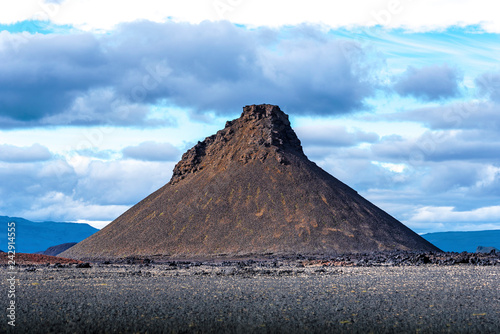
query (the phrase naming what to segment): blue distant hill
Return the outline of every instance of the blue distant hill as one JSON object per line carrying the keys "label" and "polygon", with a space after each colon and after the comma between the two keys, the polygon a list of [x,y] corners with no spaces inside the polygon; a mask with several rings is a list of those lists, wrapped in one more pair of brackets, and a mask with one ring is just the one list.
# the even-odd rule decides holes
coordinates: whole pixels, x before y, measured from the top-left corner
{"label": "blue distant hill", "polygon": [[478,246],[491,246],[500,249],[500,230],[488,230],[484,231],[451,232],[441,232],[429,233],[420,235],[425,239],[444,251],[455,252],[461,252],[465,251],[470,252],[475,252]]}
{"label": "blue distant hill", "polygon": [[0,216],[0,250],[7,251],[7,246],[8,242],[7,235],[7,226],[9,222],[16,222],[16,252],[23,253],[34,253],[40,251],[44,251],[49,247],[65,243],[82,241],[99,230],[87,224],[60,222],[34,222],[21,218],[4,216]]}

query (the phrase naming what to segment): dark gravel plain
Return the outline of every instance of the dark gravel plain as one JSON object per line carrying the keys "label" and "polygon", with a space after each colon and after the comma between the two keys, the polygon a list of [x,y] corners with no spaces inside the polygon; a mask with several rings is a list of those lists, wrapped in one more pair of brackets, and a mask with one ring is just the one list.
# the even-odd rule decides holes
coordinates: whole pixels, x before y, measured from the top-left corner
{"label": "dark gravel plain", "polygon": [[[445,254],[403,254],[373,254],[367,257],[348,255],[330,259],[314,257],[197,261],[165,261],[138,259],[127,259],[119,263],[105,263],[19,266],[16,273],[16,328],[9,327],[5,316],[0,325],[0,333],[442,333],[500,333],[500,263],[497,256],[457,254],[450,256],[463,261],[450,262]],[[1,288],[5,291],[2,306],[6,309],[8,282],[2,278]],[[6,276],[9,268],[3,266],[0,270]]]}

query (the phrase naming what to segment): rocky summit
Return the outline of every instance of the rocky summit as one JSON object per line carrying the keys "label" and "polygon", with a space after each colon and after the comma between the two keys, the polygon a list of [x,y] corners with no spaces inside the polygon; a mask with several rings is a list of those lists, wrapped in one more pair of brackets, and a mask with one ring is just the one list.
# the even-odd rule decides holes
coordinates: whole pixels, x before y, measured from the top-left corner
{"label": "rocky summit", "polygon": [[308,159],[302,149],[300,141],[291,127],[288,117],[278,106],[265,104],[245,106],[240,118],[227,122],[224,128],[187,151],[175,167],[170,182],[138,203],[100,231],[60,254],[60,256],[74,258],[112,258],[132,256],[210,257],[223,254],[230,256],[269,254],[326,254],[353,253],[390,250],[433,251],[439,250],[391,216],[362,197],[354,190],[326,172]]}

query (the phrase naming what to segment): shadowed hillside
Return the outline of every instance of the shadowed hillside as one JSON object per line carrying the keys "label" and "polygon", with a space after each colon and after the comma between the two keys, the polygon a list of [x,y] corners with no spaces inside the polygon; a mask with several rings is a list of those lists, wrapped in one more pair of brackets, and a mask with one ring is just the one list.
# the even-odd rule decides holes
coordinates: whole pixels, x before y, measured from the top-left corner
{"label": "shadowed hillside", "polygon": [[76,242],[69,242],[71,243],[66,243],[49,247],[45,251],[37,252],[37,254],[40,254],[52,256],[56,256],[64,251],[68,249],[76,244]]}
{"label": "shadowed hillside", "polygon": [[227,123],[224,128],[187,151],[175,168],[170,182],[137,204],[99,232],[59,255],[74,258],[93,258],[122,257],[134,255],[209,256],[222,253],[232,255],[275,253],[337,253],[400,249],[405,250],[438,250],[434,246],[361,196],[357,192],[324,171],[306,157],[286,115],[275,105],[252,105],[244,107],[241,117]]}

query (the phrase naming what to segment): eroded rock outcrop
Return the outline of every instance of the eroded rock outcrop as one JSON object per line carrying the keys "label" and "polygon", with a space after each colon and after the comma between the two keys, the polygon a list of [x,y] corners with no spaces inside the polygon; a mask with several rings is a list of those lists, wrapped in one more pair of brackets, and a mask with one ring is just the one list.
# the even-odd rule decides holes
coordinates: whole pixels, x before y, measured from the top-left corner
{"label": "eroded rock outcrop", "polygon": [[200,142],[183,154],[181,161],[175,166],[170,183],[174,184],[189,175],[198,172],[208,165],[216,163],[220,165],[231,160],[247,163],[256,159],[262,162],[269,158],[275,159],[282,164],[288,164],[284,151],[292,152],[305,158],[300,141],[292,129],[287,115],[280,110],[278,106],[270,105],[253,105],[245,107],[240,118],[233,121],[227,121],[224,129]]}

